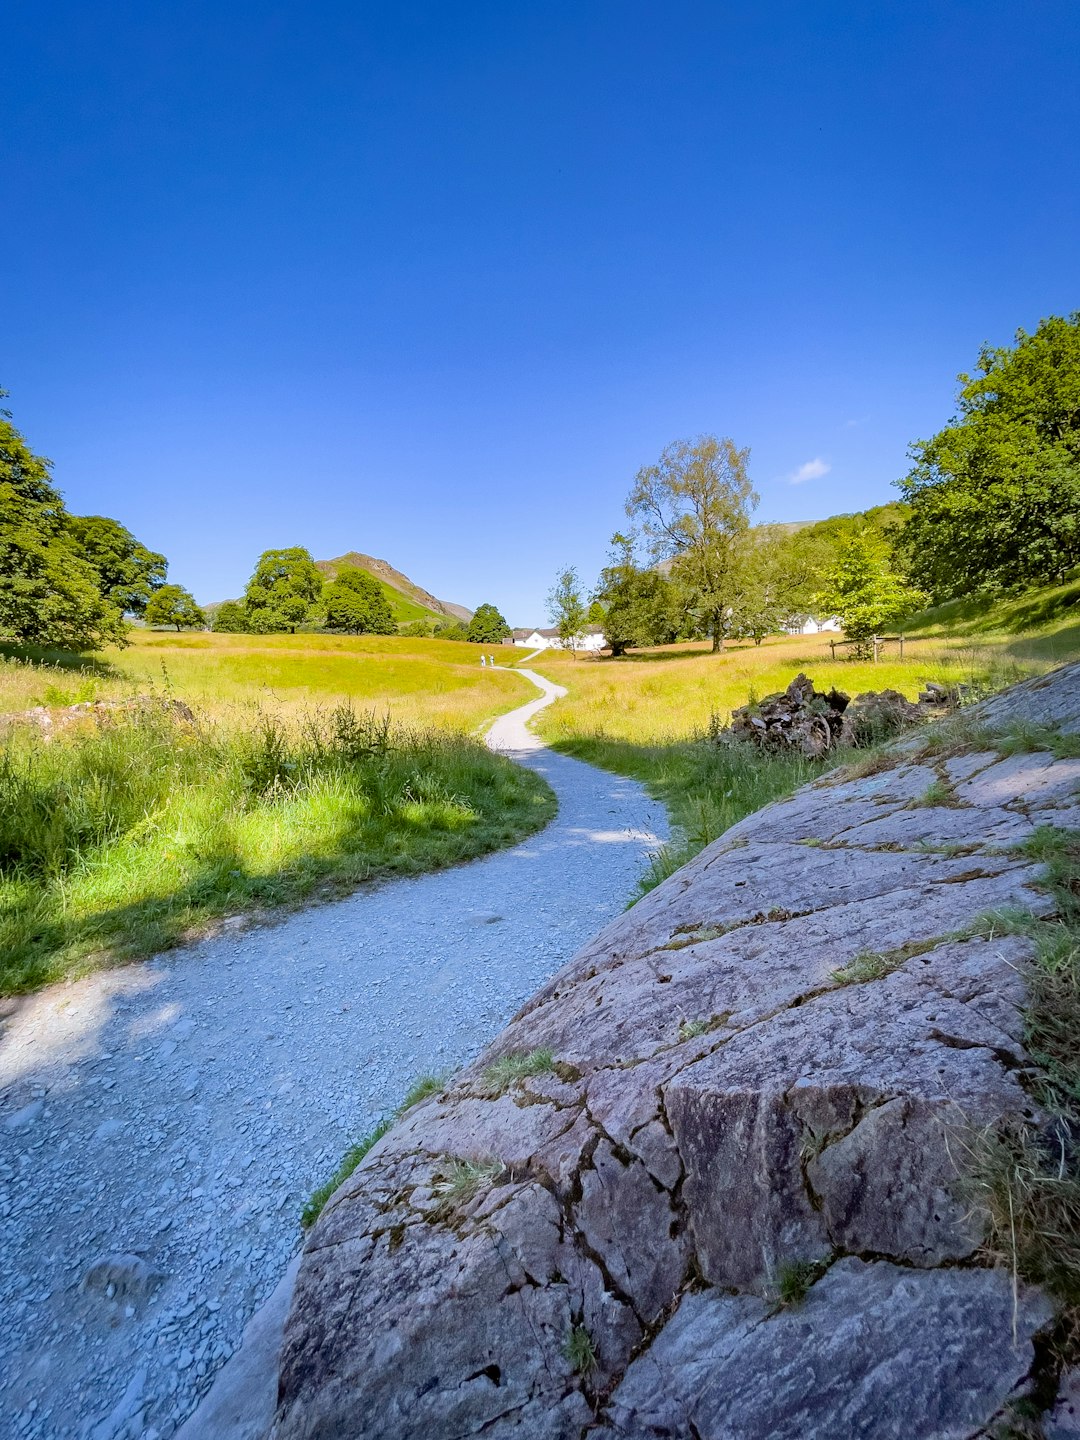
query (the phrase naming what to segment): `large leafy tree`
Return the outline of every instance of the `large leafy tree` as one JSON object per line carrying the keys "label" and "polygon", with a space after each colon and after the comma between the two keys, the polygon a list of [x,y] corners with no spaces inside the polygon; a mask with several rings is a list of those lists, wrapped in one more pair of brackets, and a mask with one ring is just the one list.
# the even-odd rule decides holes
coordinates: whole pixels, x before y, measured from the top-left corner
{"label": "large leafy tree", "polygon": [[983,347],[974,376],[961,374],[957,416],[933,438],[912,445],[913,469],[898,483],[912,510],[899,542],[913,580],[939,601],[980,591],[1001,591],[1060,581],[1080,560],[1080,312],[1042,321],[1032,335],[1018,330],[1014,347]]}
{"label": "large leafy tree", "polygon": [[587,612],[578,575],[575,567],[568,567],[560,572],[547,597],[548,615],[557,630],[562,647],[570,649],[574,657],[585,628]]}
{"label": "large leafy tree", "polygon": [[96,570],[101,593],[124,612],[142,616],[154,592],[165,584],[168,566],[164,555],[149,550],[115,520],[101,516],[71,517],[69,527],[81,555]]}
{"label": "large leafy tree", "polygon": [[178,632],[184,628],[205,628],[206,616],[188,591],[177,584],[166,584],[159,587],[148,602],[145,612],[146,623],[151,626],[174,626]]}
{"label": "large leafy tree", "polygon": [[383,588],[374,577],[357,567],[342,566],[333,582],[325,587],[323,594],[327,628],[354,634],[365,633],[388,634],[397,633],[390,605]]}
{"label": "large leafy tree", "polygon": [[840,618],[846,638],[857,641],[863,641],[890,628],[925,602],[925,595],[906,582],[892,567],[886,542],[881,536],[868,530],[850,537],[825,580],[825,586],[819,598],[819,606]]}
{"label": "large leafy tree", "polygon": [[511,635],[511,630],[505,618],[493,604],[485,603],[478,607],[468,624],[466,634],[469,641],[476,643],[499,643]]}
{"label": "large leafy tree", "polygon": [[296,628],[312,615],[323,590],[323,578],[308,551],[300,546],[263,552],[245,591],[244,605],[250,631],[254,633],[295,632]]}
{"label": "large leafy tree", "polygon": [[596,587],[594,603],[600,607],[604,635],[613,657],[623,656],[629,647],[671,642],[678,633],[679,619],[671,582],[657,569],[643,567],[637,562],[634,536],[618,532],[612,538],[612,547],[607,564],[601,572]]}
{"label": "large leafy tree", "polygon": [[242,603],[234,600],[228,600],[219,604],[213,616],[212,629],[217,633],[247,633],[249,623],[246,612]]}
{"label": "large leafy tree", "polygon": [[22,642],[79,650],[94,649],[107,642],[123,643],[126,629],[121,608],[102,593],[97,570],[80,554],[61,496],[50,481],[50,462],[34,454],[11,422],[10,412],[0,409],[0,635]]}
{"label": "large leafy tree", "polygon": [[744,548],[735,601],[732,608],[732,628],[739,634],[752,637],[758,646],[767,635],[780,630],[790,617],[794,608],[792,601],[793,540],[778,527],[762,525],[750,531],[750,543]]}
{"label": "large leafy tree", "polygon": [[731,629],[752,510],[759,500],[747,475],[748,449],[738,449],[732,440],[705,435],[695,441],[679,440],[666,448],[656,464],[640,469],[626,505],[627,515],[640,523],[654,562],[669,560],[672,579],[686,591],[702,629],[711,636],[713,652],[718,652]]}

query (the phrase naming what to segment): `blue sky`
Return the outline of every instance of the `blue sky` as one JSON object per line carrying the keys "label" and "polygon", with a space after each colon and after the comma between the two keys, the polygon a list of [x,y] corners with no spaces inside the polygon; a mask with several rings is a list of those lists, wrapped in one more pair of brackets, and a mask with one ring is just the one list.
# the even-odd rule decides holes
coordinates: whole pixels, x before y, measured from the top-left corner
{"label": "blue sky", "polygon": [[514,623],[537,623],[555,569],[572,562],[592,581],[636,470],[675,438],[714,431],[749,446],[762,520],[812,518],[890,500],[910,442],[950,417],[957,371],[972,366],[979,345],[1080,306],[1080,8],[1072,0],[696,4],[603,0],[366,4],[319,0],[78,4],[12,0],[4,7],[0,137],[7,205],[0,233],[0,377],[20,428],[48,456],[73,511],[113,514],[171,560],[171,576],[205,601],[239,593],[261,549],[303,543],[320,559],[353,547],[383,556],[448,600],[497,603]]}

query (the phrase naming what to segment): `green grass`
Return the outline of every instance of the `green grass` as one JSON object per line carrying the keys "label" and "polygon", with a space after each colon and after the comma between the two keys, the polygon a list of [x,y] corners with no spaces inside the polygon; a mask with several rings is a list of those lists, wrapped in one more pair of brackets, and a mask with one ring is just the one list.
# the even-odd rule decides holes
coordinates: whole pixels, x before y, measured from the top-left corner
{"label": "green grass", "polygon": [[1076,1145],[1080,1122],[1080,833],[1042,826],[1017,851],[1044,864],[1043,883],[1056,902],[1057,914],[1053,919],[1038,918],[1020,909],[988,915],[977,929],[980,934],[1024,934],[1035,943],[1034,962],[1026,969],[1025,1048],[1034,1065],[1025,1079],[1046,1119],[1038,1126],[1029,1125],[980,1136],[969,1157],[971,1194],[989,1215],[988,1253],[1020,1278],[1046,1287],[1058,1305],[1058,1316],[1049,1340],[1049,1351],[1062,1366],[1080,1362],[1080,1162]]}
{"label": "green grass", "polygon": [[[894,688],[913,699],[928,681],[965,685],[974,698],[1046,669],[1054,657],[1017,659],[995,641],[976,648],[967,640],[917,639],[907,645],[903,662],[894,650],[879,663],[832,659],[827,636],[774,637],[760,646],[738,642],[716,657],[700,644],[684,644],[639,652],[620,659],[579,659],[548,652],[532,665],[571,692],[540,715],[537,728],[555,749],[641,781],[667,808],[676,833],[674,839],[659,852],[641,888],[646,890],[662,881],[738,820],[843,762],[852,762],[836,776],[845,780],[893,766],[894,758],[879,748],[812,761],[796,755],[762,756],[748,746],[719,747],[702,738],[727,723],[732,709],[784,688],[801,669],[822,690],[836,687],[852,696],[865,691]],[[950,743],[962,743],[959,722]]]}
{"label": "green grass", "polygon": [[552,1072],[555,1068],[553,1053],[547,1049],[538,1049],[528,1053],[516,1052],[505,1055],[486,1068],[483,1074],[483,1082],[488,1094],[496,1096],[503,1094],[526,1078]]}
{"label": "green grass", "polygon": [[776,1297],[783,1306],[794,1306],[801,1304],[812,1286],[823,1274],[825,1266],[822,1262],[802,1259],[782,1262],[778,1268],[776,1278]]}
{"label": "green grass", "polygon": [[1080,651],[1080,577],[1075,577],[1063,585],[1037,589],[1018,596],[980,596],[952,601],[924,611],[906,621],[903,627],[906,634],[922,638],[945,636],[952,638],[974,638],[999,644],[1011,654],[1021,658],[1066,659]]}
{"label": "green grass", "polygon": [[593,1340],[587,1328],[582,1324],[575,1324],[571,1329],[563,1348],[563,1354],[575,1373],[587,1378],[597,1367],[598,1359]]}
{"label": "green grass", "polygon": [[410,1087],[396,1113],[397,1118],[424,1100],[441,1093],[445,1089],[446,1081],[444,1077],[428,1074],[421,1077]]}
{"label": "green grass", "polygon": [[447,1220],[476,1196],[482,1187],[489,1184],[503,1173],[505,1167],[496,1159],[472,1160],[459,1157],[447,1156],[432,1188],[435,1204],[433,1219]]}
{"label": "green grass", "polygon": [[37,705],[58,706],[151,693],[172,693],[212,718],[246,725],[254,707],[271,708],[280,714],[299,715],[313,708],[349,700],[360,707],[392,711],[396,719],[472,732],[501,713],[536,696],[533,685],[509,671],[491,671],[479,665],[480,647],[463,642],[390,636],[339,636],[315,634],[246,636],[132,630],[127,649],[112,648],[92,657],[0,644],[0,714],[21,711]]}
{"label": "green grass", "polygon": [[314,1191],[301,1212],[301,1225],[306,1231],[315,1223],[331,1196],[352,1174],[371,1149],[389,1130],[393,1122],[388,1118],[380,1121],[371,1132],[347,1150],[333,1176],[321,1186]]}
{"label": "green grass", "polygon": [[371,877],[443,867],[508,844],[546,824],[556,810],[553,792],[539,777],[489,752],[478,740],[451,731],[401,726],[343,704],[287,720],[271,711],[255,712],[244,729],[223,722],[180,725],[165,707],[151,706],[46,742],[32,727],[16,727],[0,745],[0,992],[25,991],[103,963],[146,956],[198,935],[217,917],[292,905],[344,891]]}

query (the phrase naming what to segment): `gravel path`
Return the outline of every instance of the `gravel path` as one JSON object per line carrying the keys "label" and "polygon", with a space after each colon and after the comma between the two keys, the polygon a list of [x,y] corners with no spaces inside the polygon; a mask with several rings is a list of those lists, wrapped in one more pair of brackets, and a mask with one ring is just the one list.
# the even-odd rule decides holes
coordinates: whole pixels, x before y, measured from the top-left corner
{"label": "gravel path", "polygon": [[0,1436],[74,1440],[166,1439],[191,1410],[299,1244],[298,1214],[306,1195],[332,1172],[345,1148],[398,1102],[418,1074],[455,1069],[476,1053],[533,991],[628,900],[649,850],[667,833],[663,810],[635,784],[544,749],[525,727],[531,714],[564,692],[529,670],[543,694],[495,723],[488,740],[546,777],[559,796],[559,816],[546,830],[516,847],[447,871],[365,887],[347,899],[294,914],[276,925],[233,931],[149,963],[112,970],[32,996],[11,1010],[0,1034],[0,1377]]}

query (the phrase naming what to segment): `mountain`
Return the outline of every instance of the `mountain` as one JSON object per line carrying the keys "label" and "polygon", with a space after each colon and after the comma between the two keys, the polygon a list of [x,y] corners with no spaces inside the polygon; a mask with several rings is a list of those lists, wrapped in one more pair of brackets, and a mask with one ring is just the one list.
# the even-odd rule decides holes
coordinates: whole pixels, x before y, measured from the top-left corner
{"label": "mountain", "polygon": [[411,580],[384,560],[358,552],[349,552],[330,560],[316,561],[317,567],[327,579],[332,579],[343,566],[355,567],[372,575],[383,587],[390,602],[395,621],[399,624],[425,618],[470,620],[473,612],[465,606],[441,600]]}

